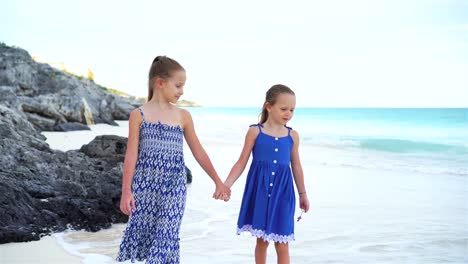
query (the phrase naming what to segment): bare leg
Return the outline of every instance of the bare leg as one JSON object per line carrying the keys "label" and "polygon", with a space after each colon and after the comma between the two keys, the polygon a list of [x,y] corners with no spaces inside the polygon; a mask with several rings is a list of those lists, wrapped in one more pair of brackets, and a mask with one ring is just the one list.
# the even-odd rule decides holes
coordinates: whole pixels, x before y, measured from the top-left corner
{"label": "bare leg", "polygon": [[257,238],[257,241],[255,251],[255,263],[258,264],[265,264],[266,262],[267,250],[269,243],[265,241],[261,238]]}
{"label": "bare leg", "polygon": [[290,263],[289,248],[289,244],[287,243],[281,243],[275,242],[275,247],[277,254],[277,256],[278,264],[288,264]]}

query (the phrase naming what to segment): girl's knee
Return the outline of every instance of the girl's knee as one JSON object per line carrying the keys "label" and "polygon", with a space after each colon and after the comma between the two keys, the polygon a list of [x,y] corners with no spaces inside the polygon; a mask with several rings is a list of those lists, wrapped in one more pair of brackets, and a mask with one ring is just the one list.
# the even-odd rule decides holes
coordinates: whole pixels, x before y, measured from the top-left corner
{"label": "girl's knee", "polygon": [[257,238],[257,247],[262,248],[267,248],[269,244],[268,242],[260,238]]}
{"label": "girl's knee", "polygon": [[289,251],[289,244],[287,243],[283,243],[275,242],[275,248],[278,254],[279,253],[288,253]]}

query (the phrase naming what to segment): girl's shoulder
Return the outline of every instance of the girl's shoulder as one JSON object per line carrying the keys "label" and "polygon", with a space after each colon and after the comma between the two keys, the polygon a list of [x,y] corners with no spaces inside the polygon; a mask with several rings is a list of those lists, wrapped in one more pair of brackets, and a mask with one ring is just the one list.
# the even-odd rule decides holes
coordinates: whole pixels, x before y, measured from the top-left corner
{"label": "girl's shoulder", "polygon": [[260,134],[261,130],[262,124],[250,124],[247,131],[247,136],[250,136],[255,138]]}
{"label": "girl's shoulder", "polygon": [[253,124],[249,125],[248,131],[254,131],[261,132],[262,127],[263,129],[263,124],[259,123],[255,124]]}
{"label": "girl's shoulder", "polygon": [[249,125],[249,128],[254,127],[263,127],[263,124],[259,123],[257,123]]}
{"label": "girl's shoulder", "polygon": [[129,119],[129,126],[139,126],[143,123],[144,119],[143,113],[140,108],[136,108],[130,112]]}
{"label": "girl's shoulder", "polygon": [[299,141],[299,132],[298,134],[297,130],[292,129],[291,127],[287,127],[290,131],[289,133],[291,137],[293,140],[293,142],[298,143]]}
{"label": "girl's shoulder", "polygon": [[130,119],[143,120],[144,114],[141,108],[140,107],[138,107],[134,109],[130,112],[129,120]]}
{"label": "girl's shoulder", "polygon": [[250,125],[247,131],[246,136],[245,138],[246,142],[255,142],[257,138],[260,133],[260,131],[257,124],[253,124],[251,125]]}
{"label": "girl's shoulder", "polygon": [[289,126],[285,125],[284,127],[288,129],[290,134],[294,134],[293,133],[297,134],[298,133],[297,130],[296,130]]}
{"label": "girl's shoulder", "polygon": [[148,102],[147,102],[143,104],[134,109],[131,113],[131,115],[138,116],[140,116],[142,120],[144,119],[146,110],[148,109]]}
{"label": "girl's shoulder", "polygon": [[297,130],[296,130],[291,127],[285,125],[285,127],[289,130],[289,134],[293,137],[298,137],[298,133]]}
{"label": "girl's shoulder", "polygon": [[190,113],[187,109],[176,106],[174,106],[174,110],[181,114],[190,115]]}
{"label": "girl's shoulder", "polygon": [[186,121],[188,119],[192,119],[192,117],[189,111],[185,109],[178,107],[175,106],[175,111],[176,111],[178,116],[179,116],[181,120]]}
{"label": "girl's shoulder", "polygon": [[178,121],[181,127],[185,130],[186,130],[189,128],[193,128],[194,126],[194,122],[190,112],[188,110],[178,107],[176,108],[177,114],[179,121]]}

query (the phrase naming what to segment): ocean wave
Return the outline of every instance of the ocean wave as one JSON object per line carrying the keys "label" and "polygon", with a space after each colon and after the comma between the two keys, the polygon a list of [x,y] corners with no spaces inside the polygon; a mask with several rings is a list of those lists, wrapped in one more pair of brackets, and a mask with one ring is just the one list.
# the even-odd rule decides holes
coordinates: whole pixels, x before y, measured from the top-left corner
{"label": "ocean wave", "polygon": [[308,145],[336,149],[348,150],[352,148],[357,149],[392,153],[399,154],[409,154],[413,153],[418,154],[439,154],[451,156],[455,155],[462,156],[468,155],[468,142],[464,142],[463,140],[441,140],[423,141],[414,139],[398,138],[376,137],[346,136],[328,135],[308,135],[303,138],[303,142]]}
{"label": "ocean wave", "polygon": [[301,148],[303,163],[317,164],[325,166],[367,169],[376,170],[395,171],[435,175],[460,176],[468,176],[468,169],[467,165],[468,159],[468,155],[453,155],[445,153],[406,153],[386,151],[379,151],[371,149],[360,148],[357,142],[348,142],[340,144],[330,142],[324,143],[307,144]]}
{"label": "ocean wave", "polygon": [[389,152],[402,153],[416,153],[421,152],[438,153],[442,153],[464,155],[468,154],[468,148],[464,146],[447,144],[435,143],[419,141],[407,140],[403,139],[381,138],[367,138],[359,141],[359,147],[366,149]]}
{"label": "ocean wave", "polygon": [[378,170],[391,171],[406,172],[423,174],[430,175],[439,175],[456,176],[460,176],[464,177],[468,176],[468,172],[466,168],[462,167],[458,167],[450,168],[434,166],[421,166],[423,165],[415,166],[411,163],[405,164],[401,164],[388,162],[378,161],[377,160],[366,163],[366,162],[357,160],[353,162],[351,160],[347,162],[312,162],[324,166],[337,167],[348,168],[365,169]]}

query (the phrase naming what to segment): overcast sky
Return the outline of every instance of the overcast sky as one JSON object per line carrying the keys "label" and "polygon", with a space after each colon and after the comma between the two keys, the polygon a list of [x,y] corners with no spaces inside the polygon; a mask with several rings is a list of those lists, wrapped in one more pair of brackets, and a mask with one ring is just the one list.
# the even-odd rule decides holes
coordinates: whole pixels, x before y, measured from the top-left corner
{"label": "overcast sky", "polygon": [[0,41],[26,49],[32,55],[49,62],[63,62],[71,71],[84,72],[88,67],[95,73],[95,82],[138,96],[147,96],[147,76],[150,64],[156,55],[166,55],[177,60],[186,68],[188,77],[183,98],[198,102],[205,106],[261,106],[267,89],[273,84],[282,83],[291,87],[297,94],[297,106],[374,107],[468,107],[468,1],[454,0],[357,0],[261,1],[247,0],[225,1],[127,1],[1,0]]}

